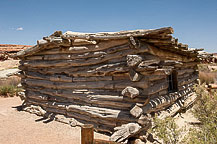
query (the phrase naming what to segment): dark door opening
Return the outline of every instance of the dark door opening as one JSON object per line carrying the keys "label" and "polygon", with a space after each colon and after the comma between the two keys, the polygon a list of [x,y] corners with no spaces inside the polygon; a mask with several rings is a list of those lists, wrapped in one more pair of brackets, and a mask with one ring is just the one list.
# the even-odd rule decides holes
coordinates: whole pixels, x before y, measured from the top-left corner
{"label": "dark door opening", "polygon": [[168,92],[173,92],[178,91],[178,84],[177,75],[177,71],[175,70],[174,69],[170,75],[168,75],[168,81],[169,87],[168,88]]}

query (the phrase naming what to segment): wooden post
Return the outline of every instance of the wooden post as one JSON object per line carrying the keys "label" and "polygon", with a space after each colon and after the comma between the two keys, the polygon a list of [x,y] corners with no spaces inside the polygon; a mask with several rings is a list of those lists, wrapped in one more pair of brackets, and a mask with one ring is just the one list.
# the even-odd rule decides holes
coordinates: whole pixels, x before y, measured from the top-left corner
{"label": "wooden post", "polygon": [[84,124],[86,125],[82,125],[81,130],[81,144],[93,144],[94,136],[94,130],[93,125],[89,124]]}

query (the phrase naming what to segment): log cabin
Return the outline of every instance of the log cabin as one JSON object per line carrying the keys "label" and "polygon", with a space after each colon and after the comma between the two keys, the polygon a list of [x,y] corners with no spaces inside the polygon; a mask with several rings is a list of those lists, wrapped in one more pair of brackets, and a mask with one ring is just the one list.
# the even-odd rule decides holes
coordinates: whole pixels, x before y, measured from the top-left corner
{"label": "log cabin", "polygon": [[162,118],[174,114],[182,108],[188,106],[195,98],[193,87],[198,77],[197,64],[199,62],[198,53],[198,49],[191,49],[185,44],[179,43],[177,39],[172,36],[173,32],[173,28],[169,27],[164,28],[147,30],[137,30],[114,32],[86,33],[81,33],[68,31],[64,33],[57,31],[53,34],[49,36],[37,41],[37,45],[26,49],[17,53],[16,57],[20,58],[20,65],[22,84],[25,90],[25,98],[26,110],[38,114],[45,116],[51,116],[61,115],[68,119],[73,118],[78,122],[82,124],[93,124],[96,131],[103,132],[111,135],[111,141],[122,142],[142,131],[146,131],[151,126],[150,117],[155,114]]}

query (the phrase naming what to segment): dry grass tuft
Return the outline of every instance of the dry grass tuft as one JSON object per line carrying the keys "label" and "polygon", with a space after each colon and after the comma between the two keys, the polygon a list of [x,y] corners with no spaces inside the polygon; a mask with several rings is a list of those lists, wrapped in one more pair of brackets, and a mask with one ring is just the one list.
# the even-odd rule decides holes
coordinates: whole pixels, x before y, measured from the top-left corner
{"label": "dry grass tuft", "polygon": [[0,83],[0,96],[6,97],[10,97],[15,96],[19,93],[18,92],[22,91],[22,89],[17,87],[17,86],[20,82],[20,78],[18,77],[14,77],[16,76],[12,77],[11,77],[5,80],[1,80]]}

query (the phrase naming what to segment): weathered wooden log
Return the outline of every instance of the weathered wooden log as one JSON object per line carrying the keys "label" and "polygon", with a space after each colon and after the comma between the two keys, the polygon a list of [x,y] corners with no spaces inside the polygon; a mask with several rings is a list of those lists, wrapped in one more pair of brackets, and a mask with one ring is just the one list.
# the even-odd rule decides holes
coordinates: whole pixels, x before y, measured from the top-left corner
{"label": "weathered wooden log", "polygon": [[150,60],[146,60],[141,62],[138,66],[140,68],[151,66],[152,66],[156,65],[155,66],[158,65],[159,65],[160,61],[160,60],[157,59],[154,59]]}
{"label": "weathered wooden log", "polygon": [[183,102],[181,102],[182,100],[178,101],[170,106],[170,107],[163,111],[162,110],[158,116],[158,118],[163,119],[167,117],[175,115],[177,112],[183,109],[187,108],[191,105],[196,101],[197,95],[195,93],[191,93],[189,94],[188,94],[186,99],[184,99]]}
{"label": "weathered wooden log", "polygon": [[142,128],[139,124],[135,123],[127,123],[129,124],[125,124],[119,127],[117,127],[115,128],[115,132],[113,134],[110,138],[111,141],[122,142],[128,138],[134,136],[132,135],[136,135]]}
{"label": "weathered wooden log", "polygon": [[25,95],[27,95],[25,96],[29,98],[38,100],[43,101],[47,101],[48,99],[48,95],[42,94],[38,92],[28,91],[27,90]]}
{"label": "weathered wooden log", "polygon": [[143,36],[143,37],[151,35],[167,34],[171,34],[173,33],[173,29],[170,27],[164,27],[166,28],[162,28],[153,30],[143,30],[127,31],[104,33],[98,33],[94,34],[86,33],[81,33],[69,32],[69,31],[63,34],[62,37],[65,39],[79,39],[96,40],[104,40],[121,39],[125,39],[131,37],[139,37]]}
{"label": "weathered wooden log", "polygon": [[129,70],[129,68],[125,66],[125,62],[118,62],[116,63],[101,64],[92,66],[85,67],[87,66],[79,67],[67,67],[69,68],[63,67],[64,68],[58,67],[60,68],[56,67],[52,68],[53,67],[47,68],[45,68],[41,69],[28,67],[24,66],[19,66],[19,69],[21,69],[24,71],[32,71],[32,72],[36,71],[42,74],[49,74],[53,75],[58,74],[64,74],[75,77],[79,77],[98,76],[113,75],[113,74],[122,72],[123,73],[127,73]]}
{"label": "weathered wooden log", "polygon": [[45,61],[24,61],[23,64],[24,66],[37,67],[49,67],[56,66],[54,67],[71,66],[84,66],[97,64],[102,63],[108,60],[121,58],[130,54],[134,54],[143,52],[147,52],[148,48],[148,45],[145,45],[145,44],[141,46],[140,49],[136,50],[132,49],[129,49],[118,52],[112,54],[108,54],[101,58],[89,58],[88,60],[84,59],[68,60],[63,60]]}
{"label": "weathered wooden log", "polygon": [[123,89],[127,87],[128,86],[138,87],[144,89],[148,87],[148,83],[145,81],[135,82],[131,82],[123,80],[115,81],[109,81],[89,82],[72,82],[68,83],[64,82],[54,82],[45,80],[41,80],[37,79],[26,78],[25,81],[26,84],[30,86],[41,86],[46,88],[61,89]]}
{"label": "weathered wooden log", "polygon": [[196,57],[192,57],[188,58],[185,56],[178,54],[176,54],[176,53],[163,50],[156,48],[152,46],[150,46],[150,48],[148,52],[149,53],[153,55],[155,55],[159,57],[159,58],[171,60],[176,60],[186,62],[193,61],[197,58]]}
{"label": "weathered wooden log", "polygon": [[[76,54],[72,53],[64,54],[66,53],[61,54],[63,53],[57,54],[37,55],[37,52],[36,55],[32,56],[30,56],[26,57],[27,60],[66,60],[81,59],[101,57],[104,57],[105,55],[114,53],[120,51],[124,50],[129,49],[129,45],[127,44],[123,44],[125,45],[118,46],[108,49],[107,49],[100,51],[92,51],[84,53]],[[55,51],[51,49],[52,50],[47,50],[50,51]],[[76,50],[79,48],[75,47],[77,48]]]}
{"label": "weathered wooden log", "polygon": [[40,106],[44,109],[46,109],[47,105],[47,102],[34,99],[30,98],[26,98],[26,104],[29,105],[33,105]]}
{"label": "weathered wooden log", "polygon": [[78,45],[86,45],[97,44],[97,41],[92,40],[78,39],[74,39],[73,41],[72,39],[72,44],[73,46]]}
{"label": "weathered wooden log", "polygon": [[162,64],[162,65],[166,66],[170,66],[181,67],[183,66],[183,63],[179,61],[173,60],[164,60]]}
{"label": "weathered wooden log", "polygon": [[110,133],[110,135],[113,131],[113,127],[109,127],[108,125],[103,124],[99,124],[99,122],[94,122],[94,119],[91,119],[91,118],[84,115],[79,114],[77,113],[71,112],[67,112],[67,116],[70,117],[74,118],[79,122],[83,124],[90,124],[94,125],[94,130],[96,130],[98,132],[103,132]]}
{"label": "weathered wooden log", "polygon": [[118,121],[108,119],[106,118],[96,117],[96,116],[84,111],[67,111],[67,115],[71,117],[76,118],[78,121],[81,120],[89,122],[92,122],[98,125],[105,125],[105,126],[110,128],[111,129],[115,127],[116,126],[116,122]]}
{"label": "weathered wooden log", "polygon": [[37,43],[38,47],[42,45],[44,45],[50,43],[46,40],[40,39],[42,40],[38,40]]}
{"label": "weathered wooden log", "polygon": [[147,95],[151,95],[159,92],[163,90],[168,89],[169,86],[167,81],[166,80],[165,78],[163,81],[163,79],[159,81],[155,81],[155,82],[156,83],[151,85],[153,86],[149,85],[150,87],[146,89],[145,88],[145,92],[147,92]]}
{"label": "weathered wooden log", "polygon": [[49,107],[49,104],[46,108],[46,110],[48,113],[59,114],[66,115],[66,109],[60,109]]}
{"label": "weathered wooden log", "polygon": [[86,124],[82,126],[81,129],[81,144],[92,144],[94,140],[94,130],[93,125],[88,125]]}
{"label": "weathered wooden log", "polygon": [[138,65],[143,59],[142,56],[138,55],[127,55],[127,59],[126,57],[127,61],[127,63],[129,67],[133,67]]}
{"label": "weathered wooden log", "polygon": [[28,78],[46,80],[48,80],[56,82],[77,82],[94,81],[112,81],[112,76],[106,76],[90,77],[70,77],[62,74],[61,76],[61,74],[51,75],[44,75],[37,72],[26,71],[24,76],[26,76]]}
{"label": "weathered wooden log", "polygon": [[60,49],[62,48],[56,48],[49,50],[42,51],[36,54],[38,55],[53,54],[70,53],[81,53],[92,52],[99,51],[107,49],[111,49],[110,52],[111,54],[114,49],[115,49],[115,50],[119,48],[126,47],[128,44],[128,40],[114,40],[110,41],[103,41],[95,45],[96,44],[92,45],[83,45],[75,46],[64,48]]}
{"label": "weathered wooden log", "polygon": [[137,72],[133,69],[131,69],[130,68],[129,73],[130,80],[136,82],[136,81],[140,81],[142,79],[142,75]]}
{"label": "weathered wooden log", "polygon": [[[35,92],[34,91],[40,92],[42,94],[49,95],[49,100],[51,101],[55,101],[60,102],[58,101],[67,102],[67,99],[69,100],[82,100],[83,102],[87,102],[87,103],[95,100],[102,101],[108,101],[109,104],[109,101],[119,102],[128,103],[127,106],[130,106],[129,103],[146,103],[148,99],[147,95],[140,95],[136,98],[132,99],[128,97],[121,96],[120,94],[121,92],[113,90],[112,91],[108,90],[90,89],[89,90],[85,89],[69,90],[71,89],[58,89],[60,90],[51,89],[40,87],[33,87],[36,89],[34,89],[30,87],[26,87],[25,89]],[[66,99],[64,98],[68,98]]]}
{"label": "weathered wooden log", "polygon": [[166,79],[166,75],[155,75],[151,74],[151,75],[142,76],[148,79],[147,80],[151,81],[155,81],[159,80]]}
{"label": "weathered wooden log", "polygon": [[[168,34],[160,34],[156,35],[148,35],[144,38],[147,39],[158,39],[165,40],[169,40],[173,38],[172,35]],[[143,38],[140,38],[141,41],[143,41]]]}
{"label": "weathered wooden log", "polygon": [[197,78],[198,80],[198,75],[194,75],[196,74],[192,75],[183,79],[179,80],[178,82],[178,86],[184,85],[194,82]]}
{"label": "weathered wooden log", "polygon": [[183,97],[188,94],[192,92],[193,91],[189,88],[187,89],[186,89],[176,93],[172,93],[168,95],[161,96],[159,97],[151,98],[149,103],[144,105],[138,104],[133,107],[130,112],[134,117],[138,117],[142,115],[143,113],[145,114],[158,111],[161,110],[170,105],[179,98],[182,97]]}
{"label": "weathered wooden log", "polygon": [[[73,93],[74,91],[67,90],[61,91],[57,91],[50,89],[43,89],[41,90],[40,91],[41,95],[49,95],[49,97],[55,96],[68,99],[67,102],[70,103],[83,104],[96,105],[99,107],[105,107],[119,109],[125,109],[125,110],[129,109],[132,105],[134,101],[141,102],[142,102],[146,101],[145,97],[144,99],[139,98],[135,100],[126,99],[121,96],[104,95],[94,94],[96,95],[89,94]],[[34,91],[31,92],[34,93]]]}
{"label": "weathered wooden log", "polygon": [[141,39],[141,40],[146,42],[149,43],[159,44],[166,45],[175,44],[176,42],[174,41],[177,41],[173,38],[169,39],[162,39],[164,40],[156,39],[152,39],[148,38],[150,39]]}
{"label": "weathered wooden log", "polygon": [[173,69],[164,68],[160,68],[154,67],[156,68],[152,67],[151,71],[150,68],[148,72],[146,68],[139,69],[135,70],[141,72],[139,73],[145,76],[150,75],[158,75],[167,76],[171,74],[172,70]]}
{"label": "weathered wooden log", "polygon": [[130,111],[130,114],[135,117],[137,118],[141,116],[143,112],[142,108],[136,104]]}
{"label": "weathered wooden log", "polygon": [[195,71],[193,68],[188,68],[190,69],[183,69],[177,70],[177,74],[180,75],[182,75],[186,73],[191,73]]}
{"label": "weathered wooden log", "polygon": [[91,106],[87,106],[73,105],[71,104],[67,106],[67,111],[69,111],[77,113],[84,114],[88,115],[92,117],[95,117],[103,119],[119,121],[134,121],[137,119],[134,119],[134,118],[130,116],[129,112],[121,110],[117,110],[105,108],[95,107]]}
{"label": "weathered wooden log", "polygon": [[160,110],[161,108],[162,110],[164,106],[165,107],[169,105],[179,98],[183,96],[192,92],[193,91],[189,88],[184,90],[183,90],[176,93],[171,93],[168,95],[162,96],[158,98],[151,99],[149,103],[143,107],[142,108],[144,114],[147,113],[148,113]]}

